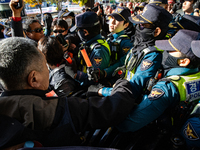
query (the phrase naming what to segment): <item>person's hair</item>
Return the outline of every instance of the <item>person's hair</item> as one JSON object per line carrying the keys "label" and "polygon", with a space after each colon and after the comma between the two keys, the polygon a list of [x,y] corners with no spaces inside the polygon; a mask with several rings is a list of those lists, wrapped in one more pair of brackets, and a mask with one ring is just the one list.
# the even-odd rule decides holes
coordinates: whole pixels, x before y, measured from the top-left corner
{"label": "person's hair", "polygon": [[82,29],[86,29],[92,37],[96,36],[96,35],[100,34],[100,23],[92,27],[86,27]]}
{"label": "person's hair", "polygon": [[37,21],[40,25],[40,22],[38,20],[34,19],[27,19],[25,23],[23,24],[23,28],[26,32],[30,32],[31,30],[30,25],[34,23],[37,23]]}
{"label": "person's hair", "polygon": [[61,28],[65,28],[67,31],[68,27],[68,24],[65,20],[61,19],[57,19],[52,22],[52,26],[60,26]]}
{"label": "person's hair", "polygon": [[9,90],[19,90],[23,89],[27,85],[27,81],[29,73],[33,70],[40,71],[43,69],[42,65],[42,61],[44,58],[37,48],[37,44],[35,41],[21,37],[10,37],[12,38],[8,38],[1,40],[0,45],[0,81],[4,88],[4,89]]}
{"label": "person's hair", "polygon": [[195,4],[197,1],[198,0],[193,0],[193,4]]}
{"label": "person's hair", "polygon": [[52,65],[56,65],[60,63],[63,59],[63,57],[64,53],[61,45],[59,41],[54,37],[43,37],[38,43],[38,49],[42,51],[42,52],[45,56],[48,64]]}

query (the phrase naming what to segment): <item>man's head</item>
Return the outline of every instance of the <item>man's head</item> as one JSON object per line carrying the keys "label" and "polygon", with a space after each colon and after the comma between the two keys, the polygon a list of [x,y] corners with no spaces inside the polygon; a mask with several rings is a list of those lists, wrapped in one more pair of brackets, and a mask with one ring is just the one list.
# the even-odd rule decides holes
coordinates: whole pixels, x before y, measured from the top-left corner
{"label": "man's head", "polygon": [[91,11],[87,11],[84,13],[80,14],[75,17],[75,23],[78,30],[78,35],[82,41],[87,41],[91,39],[95,36],[99,34],[100,34],[100,25],[98,17],[96,13]]}
{"label": "man's head", "polygon": [[61,33],[61,34],[65,36],[68,32],[68,25],[66,21],[61,19],[56,19],[58,20],[54,20],[52,24],[53,28],[53,32],[55,36],[56,36]]}
{"label": "man's head", "polygon": [[63,59],[63,55],[64,55],[63,49],[59,41],[54,37],[43,37],[43,38],[39,40],[38,44],[38,48],[45,56],[48,64],[52,66],[54,65],[55,67],[58,63],[59,65]]}
{"label": "man's head", "polygon": [[49,73],[44,56],[37,48],[37,43],[30,39],[18,37],[12,37],[8,39],[3,39],[0,44],[0,80],[2,85],[6,90],[11,91],[13,90],[32,89],[47,90],[49,83]]}
{"label": "man's head", "polygon": [[74,17],[74,13],[70,11],[67,9],[63,10],[61,10],[58,14],[58,18],[61,19],[65,20],[68,24],[68,27],[71,27],[73,22]]}
{"label": "man's head", "polygon": [[176,2],[176,0],[168,0],[167,12],[168,10],[170,12],[173,6]]}
{"label": "man's head", "polygon": [[126,7],[130,9],[130,10],[133,9],[133,3],[132,2],[128,2],[126,5]]}
{"label": "man's head", "polygon": [[[150,4],[146,5],[144,9],[142,14],[135,16],[129,17],[129,20],[133,23],[137,24],[136,30],[137,29],[141,32],[148,29],[151,30],[149,29],[153,30],[151,31],[154,35],[154,37],[157,41],[157,39],[161,39],[166,36],[164,35],[166,34],[168,29],[168,25],[171,21],[172,20],[172,16],[168,11],[161,7],[156,5],[155,5]],[[146,34],[145,31],[144,34]]]}
{"label": "man's head", "polygon": [[176,35],[174,35],[171,39],[167,40],[157,40],[155,43],[155,44],[158,48],[163,50],[167,52],[166,54],[164,51],[163,56],[163,64],[168,66],[171,67],[181,67],[196,68],[199,66],[200,60],[200,53],[199,48],[194,48],[194,46],[191,50],[191,45],[192,41],[200,39],[200,35],[199,32],[188,30],[182,29],[178,31]]}
{"label": "man's head", "polygon": [[26,20],[26,21],[23,26],[23,30],[24,29],[27,36],[29,38],[37,42],[44,36],[43,29],[39,21],[34,19],[30,19]]}
{"label": "man's head", "polygon": [[189,15],[194,11],[193,8],[194,3],[198,0],[185,0],[182,6],[182,10],[186,13],[184,14],[189,14]]}
{"label": "man's head", "polygon": [[122,31],[126,28],[127,28],[129,24],[129,19],[127,18],[131,16],[130,10],[128,8],[124,7],[117,7],[113,13],[108,16],[110,16],[109,27],[109,31],[113,33],[117,33]]}
{"label": "man's head", "polygon": [[148,4],[146,2],[142,2],[141,4],[135,7],[135,12],[136,10],[138,15],[139,15],[143,13],[143,11],[144,7]]}

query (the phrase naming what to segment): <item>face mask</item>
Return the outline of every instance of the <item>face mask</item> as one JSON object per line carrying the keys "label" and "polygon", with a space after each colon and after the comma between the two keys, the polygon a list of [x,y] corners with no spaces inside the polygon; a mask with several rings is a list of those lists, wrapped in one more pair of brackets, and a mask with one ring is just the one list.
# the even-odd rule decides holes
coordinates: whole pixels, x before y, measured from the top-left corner
{"label": "face mask", "polygon": [[80,29],[79,28],[78,32],[77,32],[80,39],[82,41],[86,42],[87,41],[87,37],[85,35],[84,30]]}
{"label": "face mask", "polygon": [[166,51],[164,51],[163,54],[162,64],[164,69],[168,69],[180,67],[179,68],[182,66],[179,66],[178,61],[180,59],[186,58],[184,57],[174,57],[171,55]]}
{"label": "face mask", "polygon": [[69,28],[70,26],[71,28],[72,23],[72,19],[71,18],[67,18],[65,21],[67,22]]}
{"label": "face mask", "polygon": [[153,29],[141,27],[140,25],[137,25],[136,28],[135,38],[139,38],[141,40],[139,41],[147,42],[145,41],[149,41],[153,39],[154,39],[154,33],[155,29],[153,27]]}

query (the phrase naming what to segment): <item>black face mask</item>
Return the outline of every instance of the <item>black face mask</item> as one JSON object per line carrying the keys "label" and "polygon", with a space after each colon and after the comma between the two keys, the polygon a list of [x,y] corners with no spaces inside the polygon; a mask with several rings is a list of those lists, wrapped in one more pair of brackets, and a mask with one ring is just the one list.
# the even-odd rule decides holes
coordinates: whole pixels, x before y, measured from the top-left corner
{"label": "black face mask", "polygon": [[83,29],[79,29],[78,32],[77,32],[80,39],[82,41],[86,42],[87,40],[87,35],[86,37]]}
{"label": "black face mask", "polygon": [[86,42],[93,38],[95,35],[91,34],[90,34],[86,36],[85,35],[84,30],[83,29],[79,29],[78,31],[78,35],[80,38],[80,40]]}
{"label": "black face mask", "polygon": [[155,38],[154,37],[155,28],[146,28],[142,27],[139,25],[137,25],[136,28],[135,39],[140,40],[140,43],[142,41],[143,42],[150,41]]}
{"label": "black face mask", "polygon": [[181,68],[181,66],[179,66],[178,61],[180,59],[186,58],[184,57],[174,57],[171,55],[166,51],[165,52],[164,50],[163,55],[162,63],[164,70],[168,71],[173,68]]}

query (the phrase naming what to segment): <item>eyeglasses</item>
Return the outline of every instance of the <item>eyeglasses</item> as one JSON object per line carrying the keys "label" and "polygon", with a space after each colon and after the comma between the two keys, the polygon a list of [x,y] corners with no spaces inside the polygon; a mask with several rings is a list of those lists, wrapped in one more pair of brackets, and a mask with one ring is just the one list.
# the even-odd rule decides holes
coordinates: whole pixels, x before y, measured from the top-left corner
{"label": "eyeglasses", "polygon": [[67,30],[53,30],[54,33],[62,33]]}
{"label": "eyeglasses", "polygon": [[44,30],[43,29],[41,26],[41,28],[37,28],[33,30],[30,30],[30,32],[34,32],[39,33]]}

